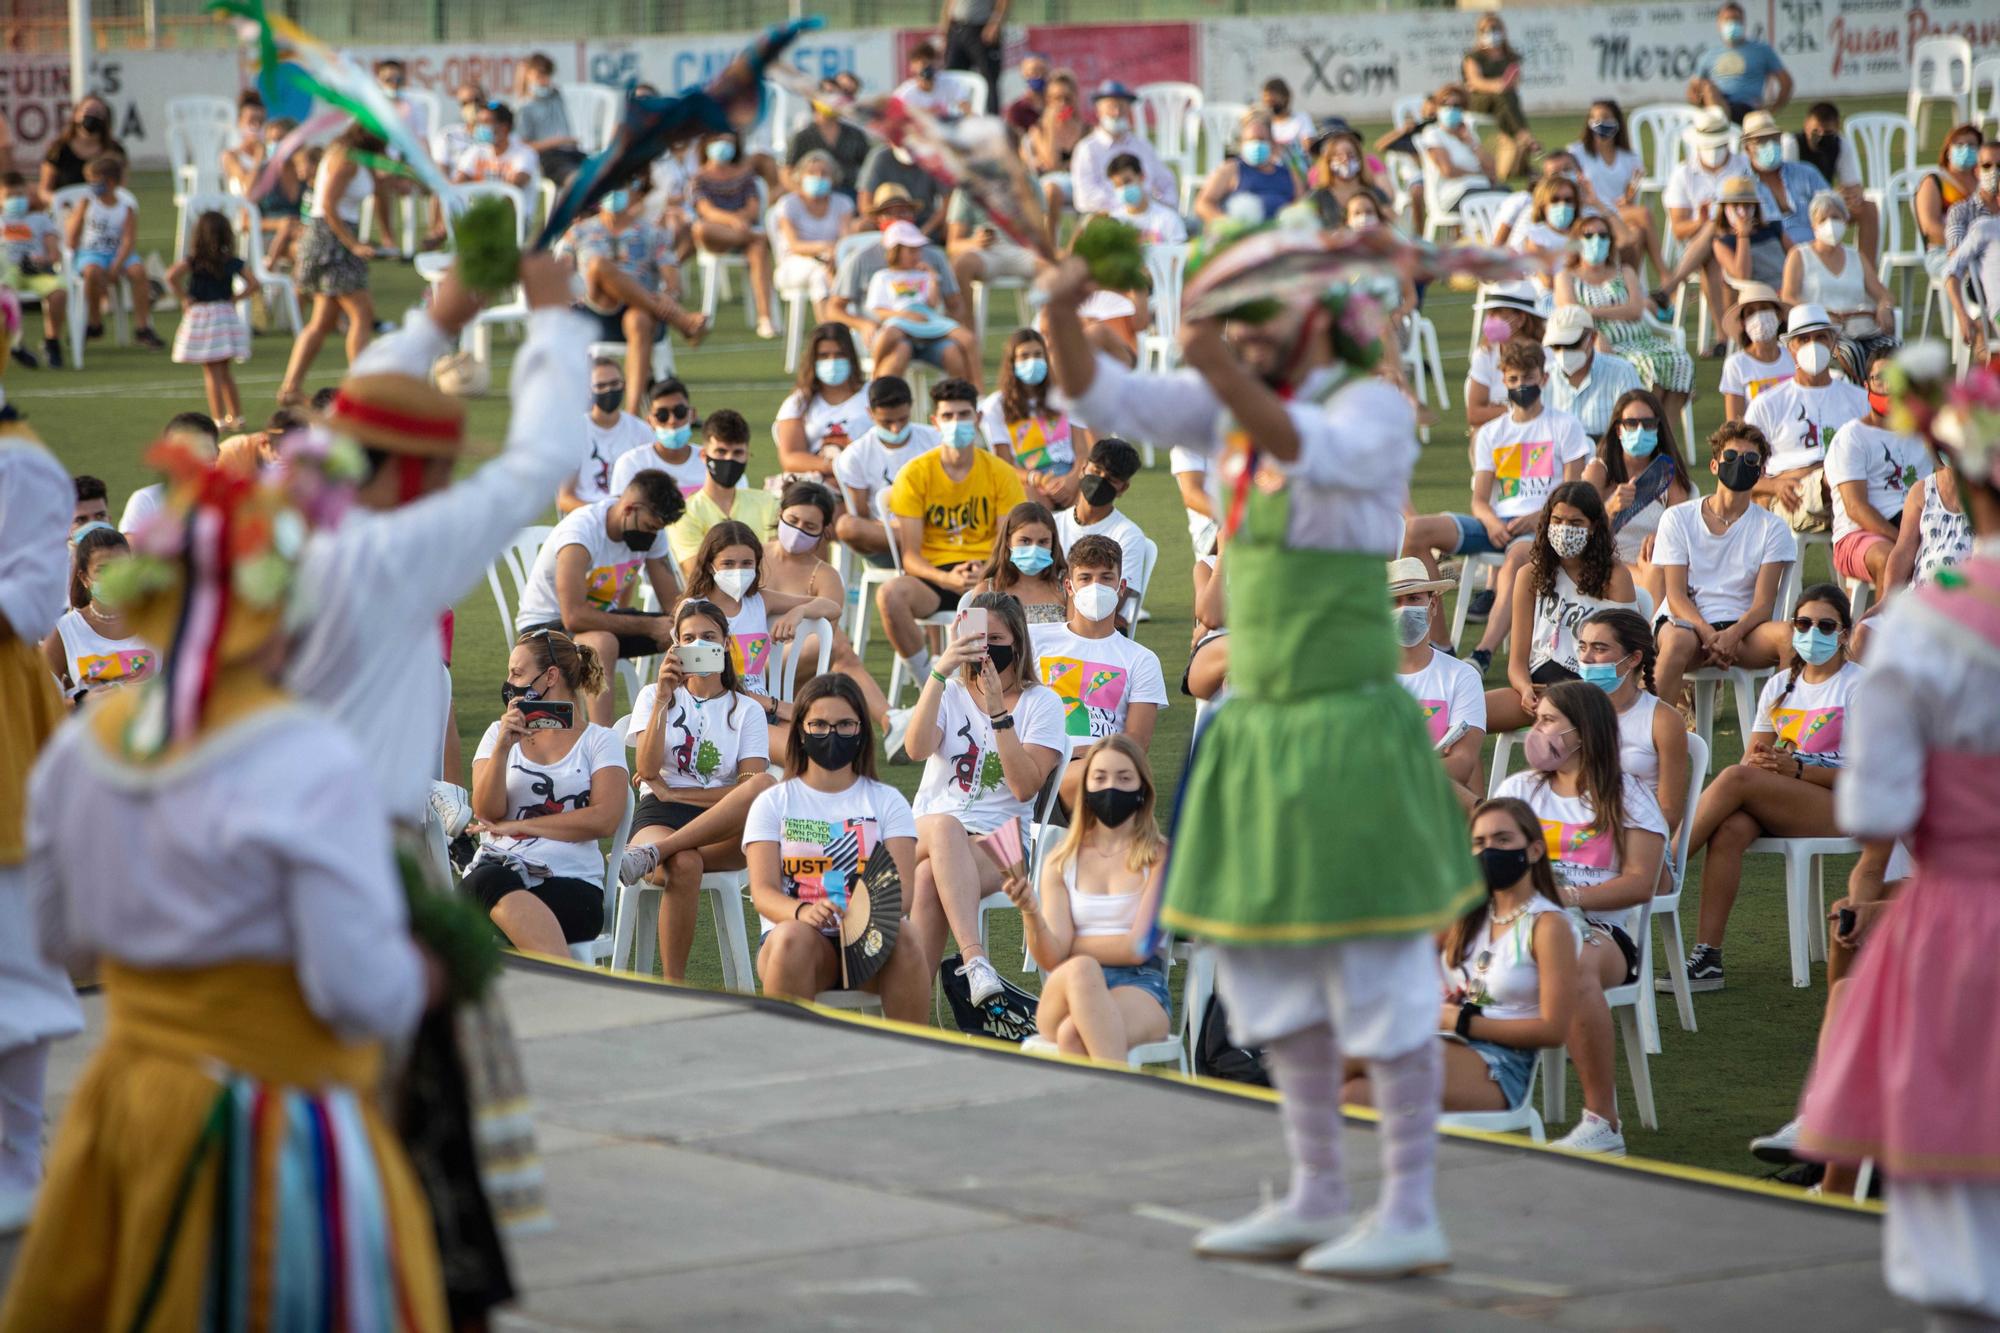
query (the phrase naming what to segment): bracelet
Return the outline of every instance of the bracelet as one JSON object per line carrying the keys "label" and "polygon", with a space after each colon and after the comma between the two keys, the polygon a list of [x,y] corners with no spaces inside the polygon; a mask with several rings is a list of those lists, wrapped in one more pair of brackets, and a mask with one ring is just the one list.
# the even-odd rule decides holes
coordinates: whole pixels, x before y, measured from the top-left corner
{"label": "bracelet", "polygon": [[1011,713],[1004,713],[997,716],[989,716],[989,721],[993,729],[997,732],[1014,729],[1015,721]]}
{"label": "bracelet", "polygon": [[1803,778],[1803,762],[1802,757],[1795,753],[1795,777],[1801,781]]}
{"label": "bracelet", "polygon": [[794,919],[798,920],[802,913],[803,907],[808,904],[803,900],[800,900],[795,907]]}
{"label": "bracelet", "polygon": [[950,677],[938,671],[935,666],[931,666],[928,672],[930,679],[947,684],[949,683]]}
{"label": "bracelet", "polygon": [[1471,1020],[1484,1012],[1481,1005],[1469,1001],[1461,1004],[1454,1028],[1456,1035],[1469,1040],[1471,1036],[1470,1031]]}

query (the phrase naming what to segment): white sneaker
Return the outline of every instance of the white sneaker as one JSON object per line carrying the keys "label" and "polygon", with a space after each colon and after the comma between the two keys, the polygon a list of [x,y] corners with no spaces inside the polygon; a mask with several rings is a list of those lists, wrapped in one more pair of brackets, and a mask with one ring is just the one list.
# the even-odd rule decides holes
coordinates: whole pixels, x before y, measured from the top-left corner
{"label": "white sneaker", "polygon": [[1392,1231],[1383,1226],[1377,1214],[1371,1211],[1341,1237],[1303,1253],[1298,1262],[1299,1271],[1315,1275],[1349,1279],[1393,1279],[1443,1271],[1451,1265],[1449,1246],[1440,1223],[1434,1220],[1428,1226],[1416,1231]]}
{"label": "white sneaker", "polygon": [[660,864],[660,856],[658,844],[638,846],[628,846],[623,855],[620,871],[620,882],[626,884],[638,884]]}
{"label": "white sneaker", "polygon": [[431,807],[441,823],[447,843],[462,834],[471,821],[472,813],[465,789],[442,781],[433,781],[429,796]]}
{"label": "white sneaker", "polygon": [[1002,983],[998,973],[984,955],[972,957],[956,970],[956,974],[967,978],[970,1002],[977,1007],[1002,991]]}
{"label": "white sneaker", "polygon": [[1059,1053],[1059,1047],[1056,1042],[1037,1033],[1024,1038],[1019,1044],[1019,1048],[1024,1052],[1046,1054]]}
{"label": "white sneaker", "polygon": [[1621,1158],[1626,1155],[1626,1146],[1621,1132],[1595,1113],[1584,1111],[1582,1118],[1574,1129],[1551,1145],[1575,1153]]}
{"label": "white sneaker", "polygon": [[1322,1219],[1300,1219],[1291,1214],[1282,1202],[1266,1204],[1248,1216],[1204,1230],[1197,1235],[1192,1246],[1196,1255],[1207,1258],[1251,1260],[1282,1260],[1294,1258],[1343,1234],[1351,1224],[1345,1214]]}
{"label": "white sneaker", "polygon": [[912,714],[914,710],[907,708],[889,710],[884,736],[885,755],[893,762],[902,750]]}
{"label": "white sneaker", "polygon": [[1794,1150],[1798,1142],[1801,1122],[1796,1117],[1774,1133],[1754,1138],[1750,1141],[1749,1148],[1752,1154],[1760,1160],[1781,1165],[1789,1164],[1796,1160]]}

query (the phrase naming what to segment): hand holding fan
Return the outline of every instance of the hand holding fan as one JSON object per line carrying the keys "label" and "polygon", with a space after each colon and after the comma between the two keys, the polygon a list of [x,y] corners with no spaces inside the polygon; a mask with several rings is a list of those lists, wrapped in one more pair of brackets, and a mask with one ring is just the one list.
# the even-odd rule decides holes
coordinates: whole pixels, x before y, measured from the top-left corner
{"label": "hand holding fan", "polygon": [[855,989],[871,979],[887,962],[899,934],[902,911],[902,887],[893,860],[886,847],[878,846],[867,862],[858,884],[850,882],[847,900],[840,922],[840,949],[843,989]]}
{"label": "hand holding fan", "polygon": [[992,831],[977,838],[977,845],[992,858],[1004,876],[1026,878],[1024,844],[1018,820],[1010,819]]}

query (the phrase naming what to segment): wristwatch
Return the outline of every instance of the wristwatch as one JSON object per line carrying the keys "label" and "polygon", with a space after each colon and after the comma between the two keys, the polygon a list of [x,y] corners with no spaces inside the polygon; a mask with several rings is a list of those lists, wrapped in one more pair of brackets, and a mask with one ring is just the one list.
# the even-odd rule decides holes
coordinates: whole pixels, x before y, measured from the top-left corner
{"label": "wristwatch", "polygon": [[1462,1038],[1470,1039],[1469,1027],[1472,1019],[1483,1012],[1483,1008],[1479,1004],[1469,1001],[1462,1004],[1455,1023],[1455,1034]]}
{"label": "wristwatch", "polygon": [[993,729],[997,731],[1001,731],[1013,729],[1015,725],[1015,720],[1011,713],[1003,713],[997,716],[989,716],[989,720]]}

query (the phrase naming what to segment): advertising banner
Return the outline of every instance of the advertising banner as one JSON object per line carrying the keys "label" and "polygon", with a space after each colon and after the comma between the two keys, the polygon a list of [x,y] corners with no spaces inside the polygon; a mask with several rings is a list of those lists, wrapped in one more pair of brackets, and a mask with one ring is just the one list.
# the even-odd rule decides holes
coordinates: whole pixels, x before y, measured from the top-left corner
{"label": "advertising banner", "polygon": [[[91,87],[112,105],[113,131],[137,166],[164,166],[167,161],[165,107],[168,99],[197,91],[234,98],[239,86],[235,54],[228,50],[181,52],[128,52],[93,61]],[[32,178],[35,166],[71,117],[70,62],[66,54],[0,55],[0,114],[13,134],[15,164]]]}

